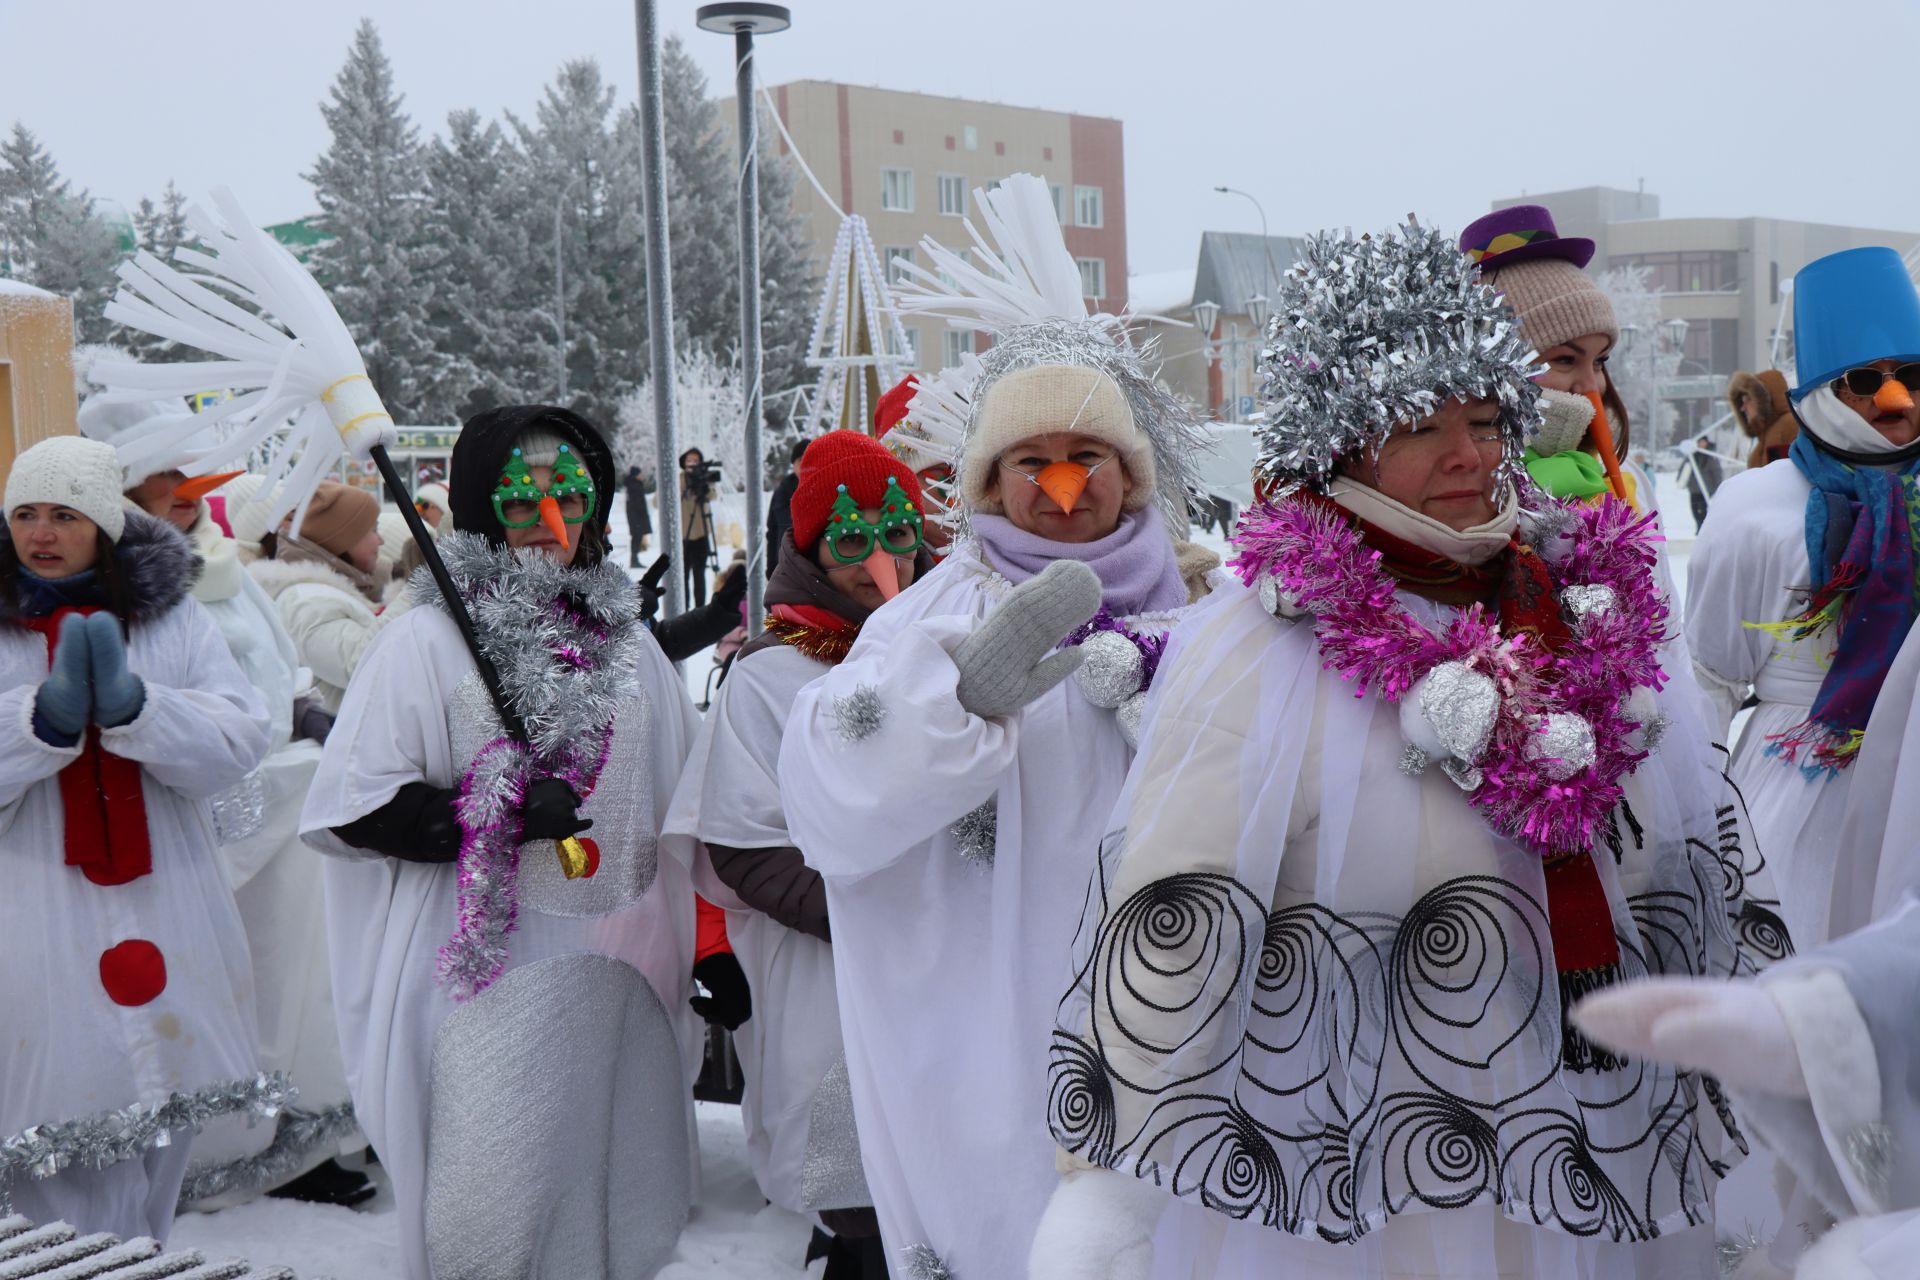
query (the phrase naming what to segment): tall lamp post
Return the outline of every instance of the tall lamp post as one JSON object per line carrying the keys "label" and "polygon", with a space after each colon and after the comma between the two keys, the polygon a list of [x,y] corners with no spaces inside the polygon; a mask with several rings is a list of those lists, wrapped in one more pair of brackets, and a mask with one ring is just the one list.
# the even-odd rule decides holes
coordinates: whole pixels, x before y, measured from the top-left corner
{"label": "tall lamp post", "polygon": [[760,321],[759,211],[757,177],[757,115],[754,97],[753,36],[781,32],[791,27],[791,12],[783,5],[745,0],[728,0],[699,7],[695,20],[700,29],[734,36],[736,56],[736,105],[740,165],[739,206],[741,349],[746,402],[744,430],[748,592],[747,615],[749,634],[757,637],[763,626],[765,572],[762,481],[763,390]]}
{"label": "tall lamp post", "polygon": [[678,499],[676,454],[675,355],[672,333],[672,296],[665,170],[663,96],[656,0],[636,0],[640,103],[642,118],[642,164],[650,370],[655,417],[656,472],[655,481],[662,544],[672,563],[664,587],[662,617],[672,617],[681,611],[684,587],[684,556]]}
{"label": "tall lamp post", "polygon": [[1250,343],[1257,348],[1263,343],[1267,320],[1270,313],[1270,303],[1266,296],[1257,294],[1244,300],[1249,318],[1255,330],[1255,337],[1242,338],[1237,321],[1230,322],[1228,336],[1216,340],[1211,336],[1221,313],[1221,304],[1210,300],[1195,303],[1192,308],[1196,325],[1203,331],[1201,351],[1209,367],[1218,359],[1222,350],[1226,351],[1229,364],[1228,387],[1224,398],[1227,402],[1225,420],[1236,422],[1240,420],[1239,404],[1241,397],[1239,378],[1241,348]]}
{"label": "tall lamp post", "polygon": [[1664,339],[1666,345],[1677,351],[1682,348],[1689,326],[1686,319],[1675,317],[1644,328],[1631,323],[1621,326],[1622,351],[1630,354],[1638,347],[1644,350],[1646,359],[1648,394],[1648,437],[1651,442],[1662,443],[1658,369],[1658,359]]}
{"label": "tall lamp post", "polygon": [[1253,203],[1261,222],[1262,245],[1267,270],[1266,287],[1270,297],[1275,287],[1276,269],[1272,258],[1267,219],[1261,202],[1249,192],[1223,185],[1219,185],[1212,188],[1218,193],[1239,195]]}

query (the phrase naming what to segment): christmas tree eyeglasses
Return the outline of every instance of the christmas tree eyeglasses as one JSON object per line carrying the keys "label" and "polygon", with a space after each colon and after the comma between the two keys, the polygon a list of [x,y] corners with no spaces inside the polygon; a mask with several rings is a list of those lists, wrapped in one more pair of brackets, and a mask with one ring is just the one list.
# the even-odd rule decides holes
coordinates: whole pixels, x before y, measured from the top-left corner
{"label": "christmas tree eyeglasses", "polygon": [[903,557],[915,555],[924,543],[924,533],[921,513],[894,477],[890,477],[880,504],[878,521],[869,522],[844,485],[839,485],[824,537],[830,557],[843,566],[863,563],[877,550],[889,555]]}
{"label": "christmas tree eyeglasses", "polygon": [[549,510],[567,525],[581,524],[591,518],[596,508],[596,494],[590,474],[583,461],[563,442],[558,449],[549,484],[544,492],[536,486],[520,448],[513,448],[508,462],[491,496],[497,518],[505,528],[526,528],[543,521]]}

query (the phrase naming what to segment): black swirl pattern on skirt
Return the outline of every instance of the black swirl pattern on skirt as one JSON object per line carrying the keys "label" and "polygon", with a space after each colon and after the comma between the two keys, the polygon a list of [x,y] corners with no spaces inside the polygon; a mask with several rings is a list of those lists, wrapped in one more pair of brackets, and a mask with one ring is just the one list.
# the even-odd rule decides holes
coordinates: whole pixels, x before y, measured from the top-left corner
{"label": "black swirl pattern on skirt", "polygon": [[1048,1117],[1050,1130],[1062,1147],[1094,1163],[1105,1164],[1112,1158],[1117,1122],[1111,1079],[1101,1068],[1097,1050],[1083,1039],[1055,1030],[1050,1051]]}
{"label": "black swirl pattern on skirt", "polygon": [[1648,1238],[1652,1234],[1627,1197],[1602,1168],[1580,1123],[1565,1116],[1547,1112],[1523,1114],[1510,1121],[1513,1131],[1500,1134],[1508,1149],[1501,1181],[1517,1190],[1536,1224],[1552,1223],[1574,1236],[1598,1236],[1614,1241]]}
{"label": "black swirl pattern on skirt", "polygon": [[1297,1094],[1325,1083],[1336,1062],[1351,1064],[1358,1058],[1360,1037],[1384,1022],[1377,998],[1380,962],[1376,947],[1366,935],[1324,907],[1310,903],[1278,910],[1268,917],[1248,1014],[1242,1075],[1252,1087],[1279,1095]]}
{"label": "black swirl pattern on skirt", "polygon": [[1239,1005],[1262,958],[1268,916],[1260,900],[1228,876],[1190,872],[1156,880],[1113,908],[1099,938],[1092,977],[1095,1001],[1094,1040],[1101,1052],[1101,1062],[1124,1082],[1131,1083],[1106,1048],[1107,1037],[1118,1035],[1128,1042],[1133,1054],[1156,1062],[1193,1045],[1201,1063],[1190,1075],[1197,1080],[1240,1055]]}
{"label": "black swirl pattern on skirt", "polygon": [[1751,952],[1764,964],[1783,959],[1795,952],[1783,919],[1757,902],[1750,901],[1743,904],[1734,924],[1742,949]]}
{"label": "black swirl pattern on skirt", "polygon": [[1499,1153],[1495,1130],[1476,1109],[1453,1097],[1436,1094],[1397,1094],[1383,1101],[1377,1131],[1389,1182],[1399,1193],[1389,1207],[1394,1212],[1403,1212],[1413,1200],[1432,1208],[1460,1208],[1485,1198],[1498,1199]]}
{"label": "black swirl pattern on skirt", "polygon": [[1282,1160],[1265,1130],[1243,1109],[1231,1101],[1217,1111],[1192,1117],[1198,1131],[1181,1134],[1186,1151],[1173,1169],[1173,1192],[1178,1195],[1196,1194],[1205,1206],[1237,1219],[1255,1221],[1267,1226],[1279,1225],[1292,1215],[1292,1201]]}

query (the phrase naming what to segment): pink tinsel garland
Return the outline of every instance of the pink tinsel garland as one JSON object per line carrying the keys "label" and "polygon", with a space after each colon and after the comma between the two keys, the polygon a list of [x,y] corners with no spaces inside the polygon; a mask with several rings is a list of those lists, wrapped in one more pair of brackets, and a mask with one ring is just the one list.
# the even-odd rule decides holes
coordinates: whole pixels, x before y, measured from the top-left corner
{"label": "pink tinsel garland", "polygon": [[[1622,792],[1619,783],[1647,754],[1628,745],[1640,723],[1626,717],[1626,700],[1638,688],[1660,689],[1666,681],[1657,653],[1665,637],[1666,606],[1653,585],[1652,517],[1639,517],[1626,503],[1560,504],[1577,531],[1572,552],[1552,572],[1556,592],[1570,585],[1606,586],[1615,593],[1612,605],[1572,622],[1572,638],[1557,653],[1527,634],[1506,637],[1481,605],[1469,606],[1436,636],[1397,604],[1395,583],[1378,568],[1379,557],[1343,518],[1300,502],[1285,500],[1258,503],[1245,514],[1233,538],[1239,554],[1229,563],[1251,587],[1268,574],[1295,604],[1312,614],[1325,668],[1356,684],[1356,697],[1372,690],[1393,704],[1439,664],[1458,661],[1493,679],[1502,695],[1493,734],[1478,764],[1484,779],[1468,795],[1490,825],[1544,857],[1589,849]],[[1543,715],[1575,713],[1592,727],[1596,758],[1588,768],[1557,782],[1526,752]]]}

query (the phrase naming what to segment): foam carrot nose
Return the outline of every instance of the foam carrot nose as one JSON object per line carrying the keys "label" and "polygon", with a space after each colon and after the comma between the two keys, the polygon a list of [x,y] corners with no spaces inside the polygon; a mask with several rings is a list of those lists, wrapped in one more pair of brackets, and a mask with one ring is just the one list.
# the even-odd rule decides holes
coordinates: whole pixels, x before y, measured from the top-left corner
{"label": "foam carrot nose", "polygon": [[1615,496],[1624,502],[1629,501],[1627,486],[1621,470],[1602,397],[1598,393],[1588,392],[1585,397],[1593,404],[1594,414],[1589,430]]}
{"label": "foam carrot nose", "polygon": [[1908,389],[1900,381],[1890,378],[1884,382],[1873,398],[1877,408],[1884,412],[1906,412],[1914,406],[1914,401]]}
{"label": "foam carrot nose", "polygon": [[242,475],[244,471],[229,471],[186,479],[173,489],[173,497],[187,502],[198,502],[211,492],[230,480]]}
{"label": "foam carrot nose", "polygon": [[567,548],[571,545],[570,533],[559,509],[557,502],[550,494],[542,497],[538,505],[539,518],[542,524]]}
{"label": "foam carrot nose", "polygon": [[1062,513],[1071,513],[1080,495],[1084,492],[1090,477],[1089,469],[1076,463],[1062,461],[1050,464],[1041,470],[1035,478],[1039,487],[1059,508]]}
{"label": "foam carrot nose", "polygon": [[877,545],[866,559],[862,562],[884,600],[890,600],[899,594],[898,574],[893,555]]}

